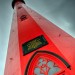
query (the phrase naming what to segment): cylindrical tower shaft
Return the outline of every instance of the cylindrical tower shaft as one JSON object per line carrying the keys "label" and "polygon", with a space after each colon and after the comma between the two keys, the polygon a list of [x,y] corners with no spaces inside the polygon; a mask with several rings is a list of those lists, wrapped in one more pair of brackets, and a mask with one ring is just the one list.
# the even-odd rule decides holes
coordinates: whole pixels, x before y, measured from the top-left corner
{"label": "cylindrical tower shaft", "polygon": [[33,10],[28,7],[29,6],[23,5],[25,4],[24,0],[13,0],[12,5],[13,10],[15,8],[14,12],[12,25],[11,28],[9,43],[8,48],[7,57],[6,62],[4,75],[42,75],[40,74],[47,75],[75,75],[75,64],[74,60],[75,54],[75,39],[74,39],[69,35],[62,30],[46,19],[37,13]]}

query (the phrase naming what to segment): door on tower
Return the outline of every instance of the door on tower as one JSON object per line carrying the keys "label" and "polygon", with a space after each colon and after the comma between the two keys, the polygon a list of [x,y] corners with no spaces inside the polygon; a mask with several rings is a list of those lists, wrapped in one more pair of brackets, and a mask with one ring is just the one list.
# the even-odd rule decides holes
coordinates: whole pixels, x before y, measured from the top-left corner
{"label": "door on tower", "polygon": [[25,71],[25,75],[70,75],[69,71],[70,67],[70,65],[60,56],[52,52],[48,51],[42,51],[38,50],[40,51],[36,51],[33,55],[29,61],[29,63],[28,63]]}

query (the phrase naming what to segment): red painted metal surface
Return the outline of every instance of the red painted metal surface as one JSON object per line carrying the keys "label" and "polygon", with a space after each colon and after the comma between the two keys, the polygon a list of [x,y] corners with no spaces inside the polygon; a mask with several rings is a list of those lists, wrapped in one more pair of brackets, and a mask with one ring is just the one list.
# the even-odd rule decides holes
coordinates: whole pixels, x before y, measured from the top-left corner
{"label": "red painted metal surface", "polygon": [[[74,70],[75,72],[75,67],[74,63],[75,63],[74,59],[75,55],[75,51],[74,48],[75,50],[74,44],[75,46],[75,42],[74,38],[73,38],[62,30],[53,24],[49,21],[45,19],[45,18],[38,14],[34,11],[29,8],[30,7],[24,6],[24,4],[20,2],[17,2],[15,5],[14,11],[15,11],[14,15],[14,19],[12,20],[14,20],[12,24],[10,36],[9,43],[8,51],[7,56],[6,62],[5,71],[4,75],[41,75],[39,74],[48,75],[75,75]],[[23,54],[23,50],[22,46],[24,43],[29,41],[39,36],[40,36],[43,35],[48,43],[47,45],[41,47],[34,51],[29,53],[30,54],[24,55]],[[51,63],[53,65],[51,65],[47,63]],[[37,70],[38,69],[40,70]],[[52,71],[54,72],[51,72]]]}

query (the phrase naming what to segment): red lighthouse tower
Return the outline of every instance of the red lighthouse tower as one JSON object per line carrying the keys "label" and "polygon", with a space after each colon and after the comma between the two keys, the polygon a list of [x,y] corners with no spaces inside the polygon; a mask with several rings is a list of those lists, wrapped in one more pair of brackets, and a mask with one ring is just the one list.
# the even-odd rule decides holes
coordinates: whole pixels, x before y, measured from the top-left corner
{"label": "red lighthouse tower", "polygon": [[59,28],[55,25],[40,15],[28,7],[23,0],[13,0],[12,5],[12,6],[14,10],[13,20],[11,28],[9,43],[8,48],[7,57],[6,62],[4,75],[75,75],[75,57],[75,39],[61,29]]}

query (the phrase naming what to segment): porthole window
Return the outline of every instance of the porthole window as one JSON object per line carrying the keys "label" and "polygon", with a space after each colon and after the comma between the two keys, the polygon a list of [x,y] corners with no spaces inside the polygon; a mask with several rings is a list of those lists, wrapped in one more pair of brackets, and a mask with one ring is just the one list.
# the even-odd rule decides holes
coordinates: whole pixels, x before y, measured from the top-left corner
{"label": "porthole window", "polygon": [[19,6],[18,9],[21,9],[23,7]]}
{"label": "porthole window", "polygon": [[28,19],[27,18],[27,16],[25,15],[23,15],[20,17],[21,21]]}

